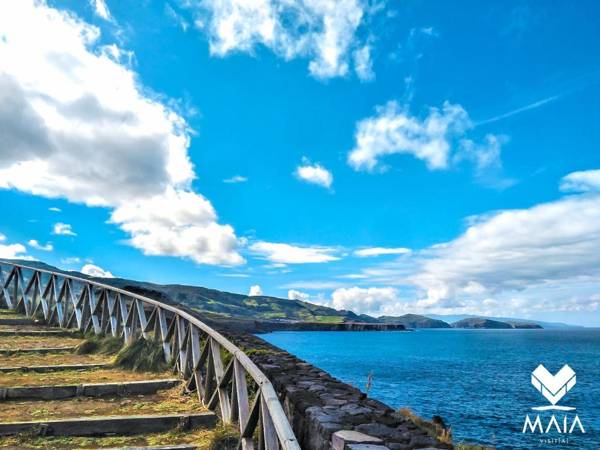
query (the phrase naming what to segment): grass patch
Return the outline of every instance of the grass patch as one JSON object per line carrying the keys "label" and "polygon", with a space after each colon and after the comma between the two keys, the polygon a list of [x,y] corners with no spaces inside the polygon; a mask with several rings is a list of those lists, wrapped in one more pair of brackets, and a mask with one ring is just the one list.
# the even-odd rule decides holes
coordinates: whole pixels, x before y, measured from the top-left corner
{"label": "grass patch", "polygon": [[67,348],[74,347],[82,342],[81,338],[58,336],[0,336],[0,348],[13,350],[39,348]]}
{"label": "grass patch", "polygon": [[155,341],[150,341],[143,339],[138,339],[137,341],[121,349],[117,354],[114,361],[115,366],[139,372],[163,372],[167,370],[169,366],[165,361],[164,351],[161,344]]}
{"label": "grass patch", "polygon": [[[71,370],[56,372],[39,373],[31,372],[12,372],[0,373],[0,387],[19,386],[31,386],[54,385],[94,383],[103,383],[132,381],[167,378],[172,378],[172,375],[164,372],[161,373],[151,372],[146,373],[115,369],[96,369],[92,370]],[[56,360],[55,364],[60,364],[60,360]]]}
{"label": "grass patch", "polygon": [[411,421],[419,428],[427,433],[428,435],[437,439],[441,442],[451,444],[452,442],[452,434],[451,429],[444,426],[442,420],[426,420],[416,414],[408,408],[402,408],[397,411],[397,414]]}
{"label": "grass patch", "polygon": [[195,444],[199,449],[204,450],[208,449],[213,435],[213,430],[198,429],[185,432],[173,431],[169,432],[126,436],[96,437],[57,437],[53,436],[39,437],[26,433],[11,437],[0,438],[0,448],[36,449],[53,450],[90,449],[116,448],[121,447],[139,447],[184,444]]}
{"label": "grass patch", "polygon": [[472,444],[460,443],[455,445],[454,449],[459,450],[496,450],[495,447],[479,446],[481,445]]}
{"label": "grass patch", "polygon": [[76,353],[81,355],[97,353],[95,354],[112,355],[117,354],[123,345],[122,339],[118,337],[94,335],[89,335],[82,343],[77,346]]}
{"label": "grass patch", "polygon": [[149,394],[124,397],[116,396],[97,398],[91,397],[81,397],[65,400],[17,401],[6,402],[3,406],[0,422],[31,420],[47,421],[46,420],[80,417],[123,415],[146,415],[180,413],[193,413],[206,412],[207,408],[198,401],[197,395],[193,394],[183,395],[181,385],[170,389],[161,390],[153,394]]}
{"label": "grass patch", "polygon": [[[452,444],[452,434],[451,429],[445,426],[442,419],[438,416],[434,416],[434,419],[430,421],[420,417],[411,410],[407,408],[402,408],[396,412],[397,414],[409,420],[422,430],[426,432],[429,436],[433,437],[444,443]],[[494,450],[496,448],[465,443],[458,443],[453,445],[456,450]]]}
{"label": "grass patch", "polygon": [[217,427],[214,431],[213,436],[210,443],[209,450],[230,450],[236,448],[238,444],[239,440],[239,434],[234,427],[229,425],[225,425],[221,423]]}
{"label": "grass patch", "polygon": [[97,354],[74,354],[70,352],[40,354],[36,353],[19,352],[9,355],[3,355],[0,361],[0,367],[14,367],[47,366],[67,364],[81,364],[104,363],[112,362],[109,356]]}

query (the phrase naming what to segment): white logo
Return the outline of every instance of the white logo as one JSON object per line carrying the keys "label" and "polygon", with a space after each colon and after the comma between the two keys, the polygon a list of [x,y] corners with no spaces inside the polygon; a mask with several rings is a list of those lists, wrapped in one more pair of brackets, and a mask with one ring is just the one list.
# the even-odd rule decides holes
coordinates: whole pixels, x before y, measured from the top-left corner
{"label": "white logo", "polygon": [[531,409],[537,410],[547,410],[551,409],[562,410],[572,410],[576,408],[560,406],[555,406],[564,396],[569,391],[576,385],[576,375],[572,368],[565,364],[554,376],[541,364],[532,372],[531,379],[532,384],[553,406],[537,407]]}
{"label": "white logo", "polygon": [[[573,407],[563,406],[556,405],[576,384],[576,375],[574,370],[570,366],[565,364],[554,376],[541,364],[531,373],[531,384],[552,404],[548,406],[533,407],[532,409],[538,411],[558,410],[561,411],[572,411],[577,409]],[[584,435],[586,432],[578,415],[571,417],[566,412],[562,418],[557,418],[553,412],[550,418],[545,417],[538,414],[533,419],[528,415],[526,415],[522,432],[539,433],[545,435],[556,432],[560,436],[570,435],[578,431]],[[561,438],[559,439],[542,438],[539,443],[568,443],[568,438]]]}

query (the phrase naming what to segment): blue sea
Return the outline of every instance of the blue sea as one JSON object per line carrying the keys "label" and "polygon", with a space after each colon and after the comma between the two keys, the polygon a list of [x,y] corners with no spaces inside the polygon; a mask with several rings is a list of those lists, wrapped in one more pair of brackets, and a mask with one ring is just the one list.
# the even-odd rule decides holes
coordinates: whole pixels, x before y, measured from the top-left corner
{"label": "blue sea", "polygon": [[[412,332],[278,332],[260,335],[266,340],[327,371],[339,379],[364,391],[369,373],[374,373],[369,395],[395,408],[408,407],[423,417],[442,416],[451,428],[456,442],[483,443],[501,449],[562,448],[600,449],[600,329],[579,329],[575,330],[419,330]],[[551,405],[531,384],[531,372],[541,363],[554,375],[567,363],[576,373],[576,385],[559,401],[559,405],[575,407],[574,411],[535,411],[530,408]],[[572,434],[558,432],[554,426],[547,434],[522,432],[526,415],[534,422],[538,413],[545,430],[553,413],[562,430],[566,414],[569,427],[577,414],[586,432],[582,435],[578,426]]]}

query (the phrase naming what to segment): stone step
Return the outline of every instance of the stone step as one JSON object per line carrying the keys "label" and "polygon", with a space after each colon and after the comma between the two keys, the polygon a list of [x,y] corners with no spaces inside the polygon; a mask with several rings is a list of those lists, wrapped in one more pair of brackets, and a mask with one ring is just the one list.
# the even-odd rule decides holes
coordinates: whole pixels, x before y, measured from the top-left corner
{"label": "stone step", "polygon": [[72,370],[89,370],[101,368],[109,368],[113,365],[109,363],[90,363],[88,364],[67,364],[57,365],[35,366],[22,366],[4,367],[0,367],[0,373],[13,372],[37,372],[41,373]]}
{"label": "stone step", "polygon": [[151,394],[163,389],[168,389],[176,386],[182,381],[174,378],[172,379],[165,379],[137,381],[116,383],[101,383],[70,385],[36,386],[20,386],[0,388],[0,401],[11,400],[59,400],[77,397],[84,397],[121,396]]}
{"label": "stone step", "polygon": [[18,353],[35,353],[39,354],[48,353],[59,353],[68,351],[71,352],[75,351],[76,347],[74,346],[66,346],[64,347],[58,347],[36,348],[17,348],[13,349],[5,348],[0,348],[0,355],[8,355]]}
{"label": "stone step", "polygon": [[10,422],[0,423],[0,436],[8,436],[23,433],[32,433],[39,436],[91,436],[114,435],[126,435],[161,432],[175,428],[182,430],[200,427],[214,428],[218,417],[212,412],[203,412],[205,413],[134,416],[114,416],[83,418],[85,417],[58,420],[19,422]]}
{"label": "stone step", "polygon": [[154,446],[148,446],[138,447],[140,446],[132,447],[131,446],[125,447],[120,447],[106,450],[196,450],[198,447],[192,444],[182,444],[180,445]]}
{"label": "stone step", "polygon": [[62,337],[69,336],[67,337],[77,336],[77,332],[70,330],[63,330],[59,329],[53,330],[34,330],[6,329],[0,329],[0,337],[5,336],[30,336],[45,337],[49,336],[56,337]]}
{"label": "stone step", "polygon": [[4,318],[0,317],[0,325],[18,326],[25,325],[32,325],[41,324],[32,319],[28,318]]}

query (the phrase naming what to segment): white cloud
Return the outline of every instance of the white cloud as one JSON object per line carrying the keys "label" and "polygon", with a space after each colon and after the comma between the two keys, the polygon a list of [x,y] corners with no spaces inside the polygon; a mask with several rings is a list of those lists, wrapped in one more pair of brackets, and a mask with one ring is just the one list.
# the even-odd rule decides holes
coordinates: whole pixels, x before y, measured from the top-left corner
{"label": "white cloud", "polygon": [[248,181],[247,177],[237,175],[234,176],[223,180],[224,183],[232,184],[239,183],[243,183]]}
{"label": "white cloud", "polygon": [[455,105],[445,102],[441,110],[436,108],[431,108],[426,118],[422,120],[409,114],[407,107],[403,107],[393,100],[384,105],[376,108],[376,115],[362,120],[358,122],[355,137],[355,147],[348,155],[348,163],[356,170],[362,170],[373,171],[379,166],[381,158],[393,154],[409,154],[425,162],[430,170],[446,169],[449,164],[452,139],[463,134],[472,125],[467,113],[460,105]]}
{"label": "white cloud", "polygon": [[33,239],[28,241],[28,245],[33,248],[42,251],[44,251],[48,252],[53,251],[53,246],[51,243],[47,243],[43,245],[36,240]]}
{"label": "white cloud", "polygon": [[366,248],[354,251],[355,256],[363,257],[367,257],[385,255],[396,255],[412,253],[410,249],[401,247],[395,248],[374,247],[372,248]]}
{"label": "white cloud", "polygon": [[[530,308],[543,304],[548,308],[560,308],[567,297],[576,294],[582,300],[597,292],[600,280],[600,196],[574,196],[520,210],[509,210],[483,216],[471,224],[464,234],[452,241],[434,247],[427,252],[419,270],[410,280],[425,291],[425,296],[422,305],[432,307],[457,306],[477,303],[485,297],[494,298],[507,307],[517,304],[525,305]],[[570,292],[560,288],[569,285]]]}
{"label": "white cloud", "polygon": [[564,192],[600,192],[600,169],[581,171],[571,173],[562,178],[560,185],[560,190]]}
{"label": "white cloud", "polygon": [[103,278],[114,278],[114,276],[111,272],[107,271],[96,265],[90,264],[86,264],[81,268],[80,272],[84,274],[92,277]]}
{"label": "white cloud", "polygon": [[296,290],[291,289],[293,290],[288,290],[288,298],[289,300],[293,300],[308,301],[310,296],[306,293]]}
{"label": "white cloud", "polygon": [[24,245],[20,244],[4,244],[6,241],[6,236],[0,233],[0,258],[15,259],[30,259],[26,254],[26,249]]}
{"label": "white cloud", "polygon": [[72,226],[69,224],[59,222],[54,225],[53,230],[53,234],[57,235],[76,236],[77,234],[72,230]]}
{"label": "white cloud", "polygon": [[[314,77],[323,79],[348,75],[353,50],[364,48],[363,40],[359,36],[359,28],[368,15],[367,6],[362,0],[257,0],[253,1],[239,0],[193,0],[186,3],[198,13],[197,27],[208,33],[211,53],[220,57],[236,52],[253,53],[257,47],[264,46],[286,60],[302,57],[310,59],[309,70]],[[369,65],[366,55],[359,50],[359,61],[356,65],[360,76],[364,75],[365,67]]]}
{"label": "white cloud", "polygon": [[504,189],[513,185],[517,182],[503,176],[501,156],[502,145],[508,141],[508,137],[487,134],[482,142],[476,142],[466,137],[467,132],[474,126],[466,110],[460,105],[444,102],[442,109],[430,108],[424,119],[411,115],[407,105],[401,105],[395,101],[391,101],[384,105],[376,107],[375,115],[362,120],[357,123],[355,135],[355,146],[348,154],[347,160],[349,165],[358,171],[362,170],[370,172],[384,171],[389,168],[381,161],[387,156],[397,154],[410,155],[425,162],[429,170],[444,170],[463,161],[467,161],[473,164],[476,178],[479,183],[489,188]]}
{"label": "white cloud", "polygon": [[502,145],[508,141],[508,137],[488,134],[482,143],[476,143],[469,139],[462,139],[459,144],[459,149],[455,155],[455,161],[468,160],[474,165],[475,175],[479,182],[485,186],[500,189],[504,189],[516,184],[517,181],[503,176],[501,154]]}
{"label": "white cloud", "polygon": [[333,182],[333,174],[320,164],[312,164],[307,158],[303,158],[302,164],[296,168],[295,175],[299,179],[308,183],[317,185],[329,189]]}
{"label": "white cloud", "polygon": [[112,210],[111,221],[132,234],[130,243],[147,254],[185,257],[201,263],[230,265],[244,262],[237,250],[237,239],[231,227],[218,224],[216,214],[210,202],[190,188],[195,175],[188,153],[190,131],[184,119],[141,85],[136,74],[127,66],[132,54],[114,45],[99,46],[100,30],[71,14],[48,7],[44,2],[25,0],[14,3],[0,2],[0,28],[4,35],[0,42],[0,133],[3,137],[0,147],[0,188],[12,189],[52,198],[63,198],[90,206],[103,206]]}
{"label": "white cloud", "polygon": [[358,77],[363,81],[372,81],[375,77],[372,66],[372,62],[370,53],[371,51],[371,45],[366,45],[361,48],[354,51],[353,56],[354,56],[355,70]]}
{"label": "white cloud", "polygon": [[316,290],[321,289],[335,289],[346,286],[345,284],[340,282],[335,281],[323,280],[308,280],[304,281],[296,281],[285,284],[279,287],[286,289],[312,289]]}
{"label": "white cloud", "polygon": [[341,259],[335,255],[336,249],[330,247],[314,246],[298,246],[282,243],[275,243],[260,241],[250,245],[249,249],[256,254],[274,263],[291,264],[324,263]]}
{"label": "white cloud", "polygon": [[48,211],[57,212],[61,212],[61,209],[57,207],[52,207],[48,208],[50,210]]}
{"label": "white cloud", "polygon": [[190,25],[187,20],[180,15],[169,3],[165,3],[164,11],[167,16],[176,24],[181,28],[183,32],[187,32]]}
{"label": "white cloud", "polygon": [[105,20],[111,20],[111,15],[108,7],[105,0],[90,0],[92,7],[94,8],[95,14]]}
{"label": "white cloud", "polygon": [[81,258],[77,257],[67,257],[61,259],[61,263],[66,265],[70,265],[77,264],[81,262]]}
{"label": "white cloud", "polygon": [[332,293],[331,300],[331,306],[338,310],[350,310],[356,313],[362,313],[376,315],[381,315],[393,309],[399,304],[398,292],[395,288],[387,287],[375,287],[365,288],[353,287],[351,288],[343,288],[337,289]]}
{"label": "white cloud", "polygon": [[253,285],[250,288],[248,296],[262,296],[263,294],[260,285]]}
{"label": "white cloud", "polygon": [[176,255],[186,257],[198,263],[205,264],[235,265],[243,263],[242,257],[236,252],[237,242],[233,228],[216,224],[216,213],[208,200],[201,196],[192,192],[168,189],[164,193],[119,206],[111,215],[111,222],[119,224],[123,230],[131,235],[130,243],[147,255]]}

